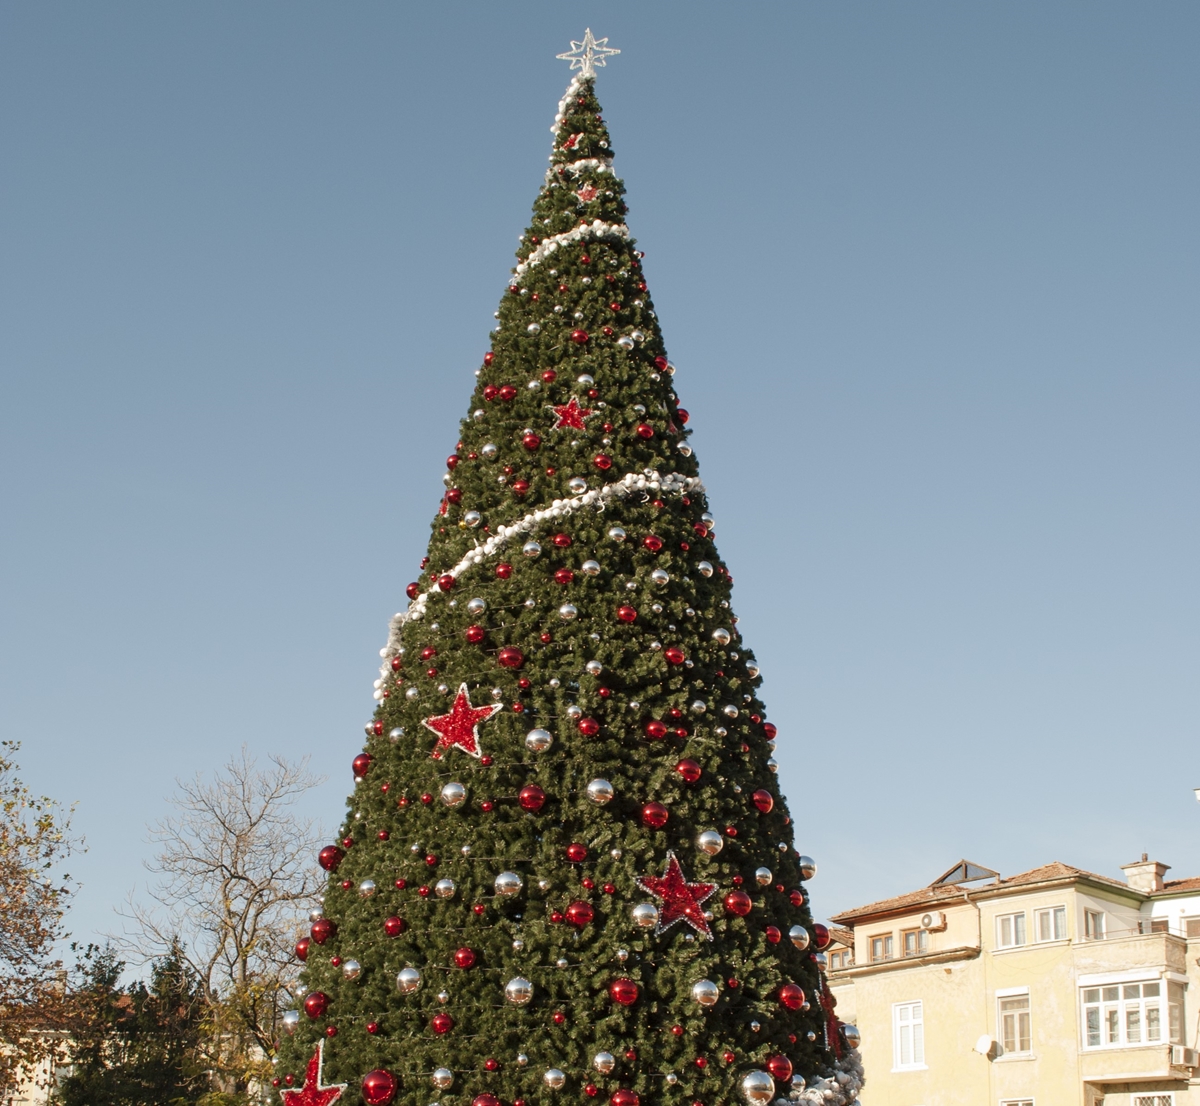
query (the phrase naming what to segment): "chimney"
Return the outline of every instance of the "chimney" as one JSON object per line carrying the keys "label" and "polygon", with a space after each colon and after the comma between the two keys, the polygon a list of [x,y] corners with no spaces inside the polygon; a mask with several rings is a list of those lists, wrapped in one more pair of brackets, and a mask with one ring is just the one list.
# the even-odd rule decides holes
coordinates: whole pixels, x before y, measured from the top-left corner
{"label": "chimney", "polygon": [[1164,887],[1163,875],[1171,866],[1155,861],[1148,861],[1148,853],[1143,853],[1140,861],[1120,866],[1130,887],[1146,894],[1163,891]]}

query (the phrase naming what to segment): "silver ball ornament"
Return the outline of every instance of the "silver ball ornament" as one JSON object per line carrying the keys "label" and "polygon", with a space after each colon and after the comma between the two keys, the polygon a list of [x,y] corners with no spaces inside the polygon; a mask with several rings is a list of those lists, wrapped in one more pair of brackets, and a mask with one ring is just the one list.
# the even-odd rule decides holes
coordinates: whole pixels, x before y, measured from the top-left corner
{"label": "silver ball ornament", "polygon": [[660,569],[656,569],[651,572],[650,577],[651,581],[655,584],[661,586],[665,585],[670,582],[670,575],[664,570]]}
{"label": "silver ball ornament", "polygon": [[697,699],[692,701],[689,708],[691,712],[696,715],[700,715],[705,713],[707,709],[707,704],[702,700]]}
{"label": "silver ball ornament", "polygon": [[518,1053],[516,1060],[518,1066],[527,1066],[529,1059],[527,1054],[522,1053]]}
{"label": "silver ball ornament", "polygon": [[343,962],[342,967],[342,973],[344,978],[350,982],[358,978],[362,970],[360,963],[352,958]]}
{"label": "silver ball ornament", "polygon": [[540,545],[537,541],[529,540],[522,547],[522,551],[523,555],[529,558],[535,558],[539,556],[542,550]]}
{"label": "silver ball ornament", "polygon": [[739,710],[734,704],[727,704],[722,707],[722,713],[727,717],[731,719],[736,719],[739,715]]}
{"label": "silver ball ornament", "polygon": [[701,575],[707,578],[712,576],[714,569],[712,564],[706,560],[702,560],[697,564],[697,569]]}
{"label": "silver ball ornament", "polygon": [[755,872],[756,882],[761,886],[769,885],[773,879],[773,874],[770,868],[763,867],[758,867]]}
{"label": "silver ball ornament", "polygon": [[631,915],[636,926],[643,928],[649,928],[657,925],[659,917],[659,911],[656,905],[649,903],[639,903],[632,908]]}
{"label": "silver ball ornament", "polygon": [[817,867],[816,863],[811,857],[804,855],[799,855],[798,860],[802,880],[811,880],[817,873]]}
{"label": "silver ball ornament", "polygon": [[558,608],[558,616],[564,621],[572,621],[576,619],[578,615],[578,610],[573,604],[565,603]]}
{"label": "silver ball ornament", "polygon": [[396,981],[397,988],[401,994],[410,994],[416,991],[421,985],[422,977],[418,969],[411,967],[406,967],[397,974]]}
{"label": "silver ball ornament", "polygon": [[300,1022],[300,1012],[296,1010],[290,1010],[285,1012],[282,1018],[282,1024],[285,1031],[289,1036],[294,1034]]}
{"label": "silver ball ornament", "polygon": [[760,1070],[754,1070],[747,1073],[741,1081],[740,1088],[743,1097],[750,1106],[767,1106],[775,1098],[775,1082],[773,1078],[768,1072]]}
{"label": "silver ball ornament", "polygon": [[486,460],[490,461],[495,459],[498,454],[498,447],[493,443],[488,443],[480,448],[480,455]]}
{"label": "silver ball ornament", "polygon": [[362,881],[358,887],[358,893],[361,898],[368,898],[374,896],[376,889],[376,884],[371,880],[367,879]]}
{"label": "silver ball ornament", "polygon": [[715,1005],[719,999],[720,993],[718,985],[713,981],[703,978],[692,985],[691,994],[694,1001],[703,1007],[707,1008]]}
{"label": "silver ball ornament", "polygon": [[477,616],[483,613],[486,609],[487,605],[485,599],[476,597],[469,600],[466,608],[468,613],[473,616]]}
{"label": "silver ball ornament", "polygon": [[572,494],[578,495],[587,491],[587,482],[584,478],[576,477],[568,481],[568,487]]}
{"label": "silver ball ornament", "polygon": [[603,673],[603,666],[598,660],[589,660],[585,666],[585,670],[589,675],[598,676]]}
{"label": "silver ball ornament", "polygon": [[585,575],[592,577],[598,575],[601,570],[600,564],[595,560],[590,559],[582,563],[580,567],[581,572]]}
{"label": "silver ball ornament", "polygon": [[434,893],[439,898],[450,898],[454,896],[456,889],[455,882],[449,878],[444,878],[437,881],[434,886]]}
{"label": "silver ball ornament", "polygon": [[724,628],[717,628],[712,632],[711,637],[719,646],[727,646],[732,639],[730,631]]}
{"label": "silver ball ornament", "polygon": [[614,526],[607,531],[607,536],[612,540],[618,542],[623,542],[627,536],[626,532],[622,527]]}
{"label": "silver ball ornament", "polygon": [[842,1031],[847,1044],[854,1049],[859,1049],[861,1042],[861,1036],[860,1032],[856,1026],[851,1024],[843,1024]]}
{"label": "silver ball ornament", "polygon": [[588,799],[599,805],[607,804],[615,795],[615,789],[609,781],[602,779],[594,779],[587,786],[586,792]]}
{"label": "silver ball ornament", "polygon": [[466,787],[458,782],[449,782],[442,787],[440,795],[441,800],[448,808],[455,808],[460,806],[465,802],[467,795]]}
{"label": "silver ball ornament", "polygon": [[543,1081],[547,1088],[553,1090],[559,1090],[566,1084],[566,1076],[564,1072],[556,1068],[550,1068],[544,1074]]}
{"label": "silver ball ornament", "polygon": [[468,528],[475,528],[479,526],[482,521],[482,516],[480,512],[475,510],[470,510],[464,513],[462,521]]}
{"label": "silver ball ornament", "polygon": [[699,834],[696,840],[697,847],[703,852],[710,856],[715,856],[722,850],[724,843],[723,836],[714,830],[705,830]]}
{"label": "silver ball ornament", "polygon": [[612,1053],[605,1051],[600,1051],[594,1057],[592,1063],[596,1071],[605,1075],[609,1074],[615,1069],[616,1063],[616,1058]]}
{"label": "silver ball ornament", "polygon": [[798,950],[808,949],[811,939],[810,935],[806,928],[800,925],[793,925],[788,932],[789,939]]}
{"label": "silver ball ornament", "polygon": [[394,727],[389,733],[389,738],[392,743],[396,743],[403,737],[405,732],[403,727]]}
{"label": "silver ball ornament", "polygon": [[515,1005],[524,1005],[530,1002],[533,996],[533,984],[528,980],[521,977],[516,977],[508,982],[505,987],[505,997],[508,1002]]}
{"label": "silver ball ornament", "polygon": [[510,896],[518,894],[523,885],[523,881],[517,873],[509,871],[503,871],[495,878],[494,887],[496,894],[503,896]]}
{"label": "silver ball ornament", "polygon": [[540,728],[535,728],[526,735],[525,742],[527,748],[533,752],[543,752],[550,748],[553,743],[553,737],[547,730]]}
{"label": "silver ball ornament", "polygon": [[439,1067],[433,1071],[431,1078],[431,1082],[434,1087],[440,1090],[446,1090],[451,1088],[454,1083],[454,1074],[449,1068]]}

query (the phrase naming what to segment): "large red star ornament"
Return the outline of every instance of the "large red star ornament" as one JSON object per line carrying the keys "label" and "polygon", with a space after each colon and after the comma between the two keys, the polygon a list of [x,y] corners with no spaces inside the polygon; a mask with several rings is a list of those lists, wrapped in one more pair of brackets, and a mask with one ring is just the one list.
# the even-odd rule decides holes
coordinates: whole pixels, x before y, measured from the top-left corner
{"label": "large red star ornament", "polygon": [[701,905],[718,889],[716,884],[687,881],[680,864],[673,852],[668,852],[668,864],[663,877],[651,876],[639,878],[637,882],[640,887],[660,900],[661,907],[655,933],[660,935],[680,920],[685,921],[698,933],[712,941],[712,933]]}
{"label": "large red star ornament", "polygon": [[285,1089],[281,1091],[284,1106],[329,1106],[340,1098],[348,1084],[322,1085],[323,1054],[324,1040],[320,1040],[312,1057],[308,1063],[304,1084],[299,1090]]}
{"label": "large red star ornament", "polygon": [[576,398],[572,397],[566,405],[551,405],[555,413],[557,420],[553,429],[585,429],[584,420],[592,414],[592,410],[580,407]]}
{"label": "large red star ornament", "polygon": [[476,708],[471,705],[465,681],[460,686],[449,713],[424,719],[422,723],[426,728],[437,734],[439,739],[431,753],[433,759],[441,759],[444,751],[457,746],[478,759],[481,755],[478,728],[481,723],[489,719],[503,708],[501,704],[491,704]]}

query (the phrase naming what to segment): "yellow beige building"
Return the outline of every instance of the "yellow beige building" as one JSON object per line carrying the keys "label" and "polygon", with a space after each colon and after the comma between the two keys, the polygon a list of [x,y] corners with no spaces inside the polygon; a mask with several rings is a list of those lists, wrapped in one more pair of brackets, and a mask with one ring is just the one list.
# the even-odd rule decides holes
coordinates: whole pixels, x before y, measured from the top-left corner
{"label": "yellow beige building", "polygon": [[925,888],[835,915],[827,954],[829,980],[841,1019],[859,1027],[866,1080],[862,1102],[877,1106],[1200,1106],[1200,1053],[1200,879],[1164,880],[1168,866],[1144,858],[1123,868],[1125,880],[1112,879],[1055,862],[1009,878],[964,860]]}

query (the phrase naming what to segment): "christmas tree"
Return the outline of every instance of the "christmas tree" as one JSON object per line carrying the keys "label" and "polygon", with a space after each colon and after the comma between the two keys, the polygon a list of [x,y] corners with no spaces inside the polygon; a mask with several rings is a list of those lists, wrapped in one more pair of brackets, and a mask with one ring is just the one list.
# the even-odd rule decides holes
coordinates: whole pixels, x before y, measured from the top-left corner
{"label": "christmas tree", "polygon": [[567,56],[579,70],[558,107],[553,153],[452,455],[420,580],[408,585],[409,607],[393,619],[365,748],[354,760],[355,788],[339,841],[318,857],[330,876],[322,910],[296,951],[304,962],[302,1008],[288,1014],[276,1081],[288,1106],[322,1106],[339,1100],[419,1106],[526,1106],[601,1098],[616,1106],[661,1103],[853,1102],[861,1081],[853,1028],[839,1024],[822,973],[825,930],[812,922],[805,885],[816,865],[798,852],[771,756],[777,734],[759,697],[760,673],[731,613],[731,576],[717,552],[705,495],[639,255],[625,222],[626,202],[593,84],[609,49],[589,33]]}

